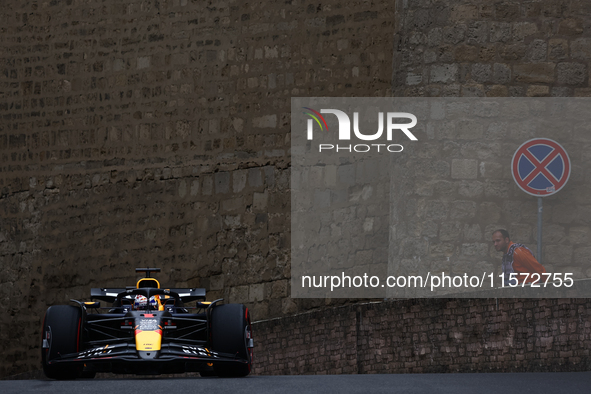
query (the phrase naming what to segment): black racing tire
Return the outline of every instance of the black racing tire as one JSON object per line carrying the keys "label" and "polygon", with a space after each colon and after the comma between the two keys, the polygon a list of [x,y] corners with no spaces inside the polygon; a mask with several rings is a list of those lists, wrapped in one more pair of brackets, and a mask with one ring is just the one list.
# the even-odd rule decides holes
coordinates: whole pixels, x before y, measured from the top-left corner
{"label": "black racing tire", "polygon": [[82,372],[82,365],[78,364],[48,364],[48,362],[62,355],[79,352],[82,336],[82,317],[81,308],[67,305],[57,305],[49,307],[45,315],[42,334],[42,340],[46,338],[48,332],[50,332],[49,347],[48,349],[41,348],[43,369],[45,376],[51,379],[74,379],[80,376]]}
{"label": "black racing tire", "polygon": [[246,363],[242,363],[238,362],[214,363],[213,367],[215,374],[221,377],[242,377],[246,376],[250,373],[252,365],[252,348],[248,348],[248,343],[252,337],[249,310],[242,304],[224,304],[226,305],[215,306],[212,311],[211,318],[212,349],[216,352],[232,354],[249,361]]}

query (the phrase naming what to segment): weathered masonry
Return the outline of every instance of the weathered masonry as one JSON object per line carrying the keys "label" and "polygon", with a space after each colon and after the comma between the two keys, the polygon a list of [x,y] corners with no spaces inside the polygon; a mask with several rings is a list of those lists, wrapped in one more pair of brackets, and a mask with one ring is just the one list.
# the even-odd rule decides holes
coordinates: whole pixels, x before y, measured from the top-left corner
{"label": "weathered masonry", "polygon": [[[176,286],[208,287],[211,296],[247,303],[256,319],[292,316],[336,301],[290,299],[290,267],[290,98],[305,96],[588,96],[591,52],[591,8],[587,1],[408,1],[244,2],[238,1],[132,0],[92,2],[83,0],[23,1],[9,0],[2,6],[0,33],[0,298],[0,350],[4,356],[0,377],[39,368],[39,326],[46,306],[88,296],[88,288],[105,283],[122,286],[135,282],[132,269],[139,265],[161,266],[161,282]],[[588,261],[591,254],[591,228],[588,199],[573,196],[567,207],[550,211],[547,256],[567,255],[573,261]],[[527,334],[542,341],[548,359],[586,357],[576,351],[574,341],[587,341],[587,301],[577,301],[577,307],[568,311],[570,323],[579,322],[570,334],[540,329]],[[508,179],[494,179],[480,172],[481,157],[431,167],[445,181],[470,184],[467,193],[479,189],[504,192],[515,187]],[[265,364],[284,356],[269,345],[257,368],[262,373],[281,373]],[[341,370],[324,364],[297,371],[361,372],[378,371],[376,366]],[[457,239],[444,241],[460,248],[463,243],[487,244],[485,229],[481,228],[477,239],[465,242],[460,228]],[[411,353],[403,364],[389,363],[384,372],[413,371]],[[300,319],[286,318],[294,337],[303,333]],[[518,361],[520,340],[502,345]],[[375,319],[367,319],[362,332],[371,340]],[[515,229],[531,243],[534,237],[526,226]],[[420,310],[430,311],[442,301],[423,301]],[[347,354],[342,348],[318,348],[330,355]],[[431,199],[450,191],[434,184]],[[552,314],[565,306],[548,301]],[[588,168],[589,157],[581,154],[579,165]],[[397,325],[393,334],[409,340]],[[390,349],[391,342],[376,342],[381,348]],[[493,307],[474,301],[473,308]],[[273,334],[272,325],[259,332]],[[383,314],[396,313],[384,306]],[[329,357],[315,359],[328,364]]]}

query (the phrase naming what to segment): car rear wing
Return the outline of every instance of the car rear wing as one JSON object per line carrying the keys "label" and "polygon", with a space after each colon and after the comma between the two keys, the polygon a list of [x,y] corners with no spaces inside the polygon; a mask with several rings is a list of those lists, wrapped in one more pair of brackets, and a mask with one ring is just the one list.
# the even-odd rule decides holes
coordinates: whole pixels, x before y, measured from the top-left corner
{"label": "car rear wing", "polygon": [[178,293],[180,298],[183,303],[199,300],[206,300],[206,288],[171,288],[170,291]]}
{"label": "car rear wing", "polygon": [[120,288],[91,288],[91,292],[90,296],[91,300],[96,299],[107,302],[114,302],[117,297],[119,293],[127,291],[126,289]]}
{"label": "car rear wing", "polygon": [[[193,301],[206,299],[206,289],[202,288],[172,288],[168,290],[179,295],[181,302],[186,303]],[[127,292],[130,289],[116,288],[91,288],[90,298],[112,303],[116,300],[119,293]]]}

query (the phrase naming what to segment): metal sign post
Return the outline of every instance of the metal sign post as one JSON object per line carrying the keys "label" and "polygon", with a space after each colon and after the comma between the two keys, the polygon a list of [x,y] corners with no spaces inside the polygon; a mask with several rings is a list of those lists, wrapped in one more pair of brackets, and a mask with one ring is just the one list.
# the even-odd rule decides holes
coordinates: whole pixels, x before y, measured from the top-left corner
{"label": "metal sign post", "polygon": [[542,263],[542,230],[543,212],[542,197],[538,197],[538,222],[537,239],[538,239],[537,246],[537,251],[538,261],[541,265]]}
{"label": "metal sign post", "polygon": [[542,198],[556,193],[564,187],[570,177],[571,165],[568,154],[561,145],[552,140],[544,138],[537,138],[525,142],[517,149],[513,156],[511,166],[513,178],[519,187],[528,194],[538,197],[538,216],[537,247],[538,261],[542,264],[542,229],[543,209]]}

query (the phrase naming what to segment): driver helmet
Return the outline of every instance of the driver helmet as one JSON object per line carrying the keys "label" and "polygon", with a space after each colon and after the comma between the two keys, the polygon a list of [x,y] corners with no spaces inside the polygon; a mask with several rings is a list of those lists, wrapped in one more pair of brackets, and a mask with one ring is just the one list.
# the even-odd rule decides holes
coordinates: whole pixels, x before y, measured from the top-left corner
{"label": "driver helmet", "polygon": [[160,296],[156,295],[151,297],[150,296],[149,303],[153,310],[154,309],[158,309],[158,301],[159,297]]}
{"label": "driver helmet", "polygon": [[134,304],[134,308],[137,310],[142,309],[146,309],[148,304],[148,300],[146,296],[142,295],[136,295],[135,297]]}

